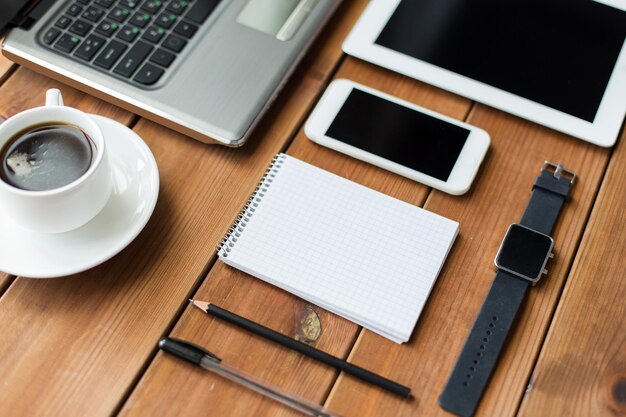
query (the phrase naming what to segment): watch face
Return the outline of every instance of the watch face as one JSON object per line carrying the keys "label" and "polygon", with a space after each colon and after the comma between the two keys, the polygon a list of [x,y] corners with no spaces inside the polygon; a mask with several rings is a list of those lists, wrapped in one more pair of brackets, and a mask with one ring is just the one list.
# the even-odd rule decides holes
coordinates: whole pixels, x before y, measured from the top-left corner
{"label": "watch face", "polygon": [[496,259],[496,265],[500,268],[532,280],[537,280],[541,275],[543,269],[551,252],[553,244],[553,240],[548,236],[517,224],[513,224],[509,228]]}

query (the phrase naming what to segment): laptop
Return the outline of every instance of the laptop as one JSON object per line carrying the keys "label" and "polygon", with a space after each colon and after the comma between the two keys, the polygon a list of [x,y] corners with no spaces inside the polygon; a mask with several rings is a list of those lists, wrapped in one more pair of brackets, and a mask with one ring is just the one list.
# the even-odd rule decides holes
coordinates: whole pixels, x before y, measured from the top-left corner
{"label": "laptop", "polygon": [[258,122],[341,0],[1,0],[0,5],[0,29],[7,24],[10,28],[3,43],[3,54],[11,60],[206,143],[217,143],[234,147],[243,145]]}

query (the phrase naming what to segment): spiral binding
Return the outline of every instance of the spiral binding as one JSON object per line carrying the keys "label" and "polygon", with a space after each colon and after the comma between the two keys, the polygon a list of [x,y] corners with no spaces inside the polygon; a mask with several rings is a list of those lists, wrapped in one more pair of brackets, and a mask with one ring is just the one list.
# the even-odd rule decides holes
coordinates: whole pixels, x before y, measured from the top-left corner
{"label": "spiral binding", "polygon": [[283,154],[277,154],[268,167],[249,198],[239,213],[223,239],[216,248],[219,255],[223,257],[227,257],[250,220],[256,209],[267,191],[270,187],[279,169],[287,156]]}

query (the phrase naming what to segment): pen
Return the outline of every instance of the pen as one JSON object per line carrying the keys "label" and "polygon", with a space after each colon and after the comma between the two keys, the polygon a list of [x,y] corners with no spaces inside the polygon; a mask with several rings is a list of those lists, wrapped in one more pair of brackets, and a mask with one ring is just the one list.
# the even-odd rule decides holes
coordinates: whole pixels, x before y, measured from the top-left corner
{"label": "pen", "polygon": [[174,338],[166,337],[159,340],[159,348],[164,351],[215,373],[254,391],[284,404],[307,415],[317,417],[339,417],[338,415],[330,412],[321,406],[287,391],[247,373],[222,362],[220,358],[200,347],[189,342]]}
{"label": "pen", "polygon": [[410,388],[402,385],[355,365],[338,358],[320,350],[279,333],[273,330],[207,302],[189,300],[195,306],[207,313],[222,319],[237,326],[280,344],[286,347],[313,358],[326,364],[337,368],[366,382],[370,383],[400,396],[407,398],[410,396]]}

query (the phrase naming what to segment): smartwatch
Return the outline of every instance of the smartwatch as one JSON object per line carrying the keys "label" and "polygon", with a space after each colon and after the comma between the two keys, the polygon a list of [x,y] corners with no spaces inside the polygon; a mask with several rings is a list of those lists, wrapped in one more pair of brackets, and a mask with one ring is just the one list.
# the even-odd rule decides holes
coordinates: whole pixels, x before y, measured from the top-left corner
{"label": "smartwatch", "polygon": [[569,194],[575,179],[575,174],[559,165],[546,161],[534,184],[531,198],[519,224],[513,224],[509,227],[496,256],[495,261],[497,272],[491,287],[449,379],[439,399],[440,407],[460,416],[468,417],[473,415],[479,403],[518,311],[530,286],[534,286],[547,271],[545,267],[549,259],[553,257],[552,251],[554,242],[550,235],[562,207]]}

